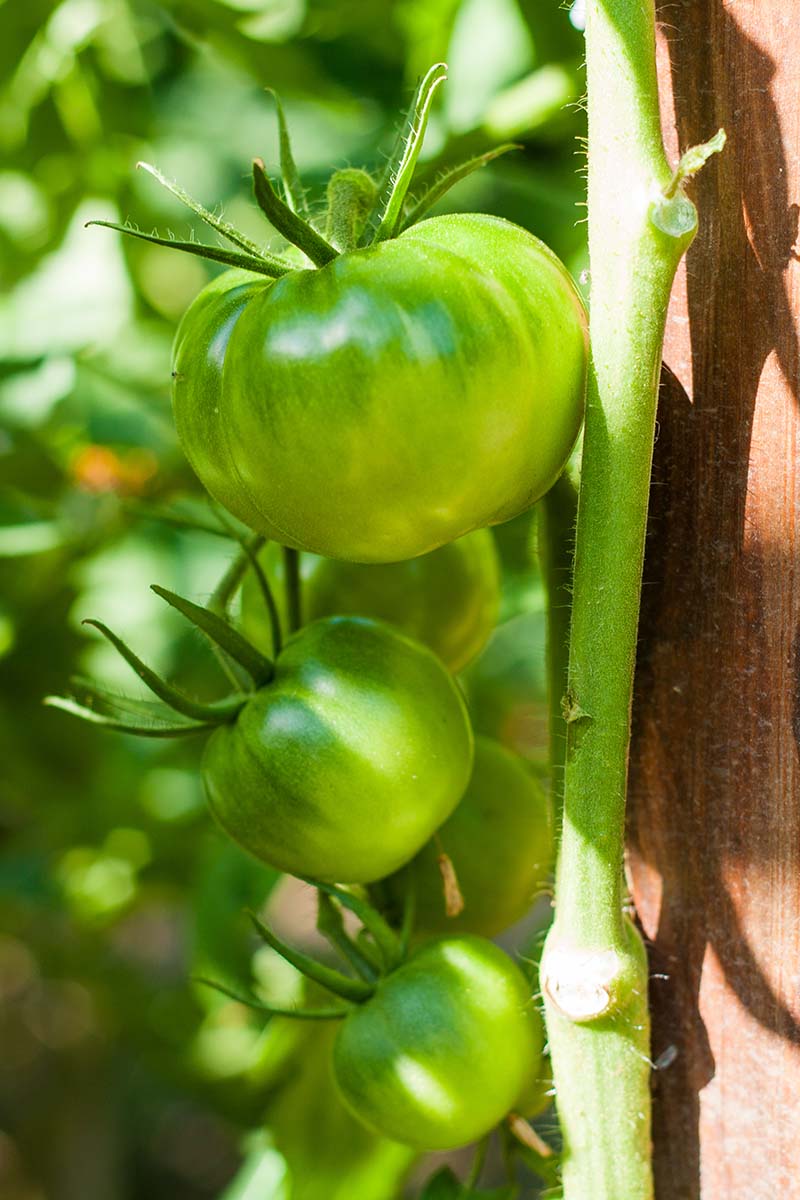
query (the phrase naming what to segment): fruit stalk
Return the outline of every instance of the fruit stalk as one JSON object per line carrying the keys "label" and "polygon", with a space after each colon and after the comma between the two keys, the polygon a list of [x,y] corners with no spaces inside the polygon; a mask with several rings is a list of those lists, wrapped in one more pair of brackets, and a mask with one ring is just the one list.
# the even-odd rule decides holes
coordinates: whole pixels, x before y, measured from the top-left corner
{"label": "fruit stalk", "polygon": [[[675,271],[697,228],[695,208],[682,192],[685,173],[671,171],[662,144],[655,63],[655,17],[653,0],[588,0],[586,29],[589,136],[588,210],[591,277],[591,352],[581,486],[578,509],[568,683],[563,710],[567,721],[563,829],[557,870],[555,919],[545,946],[541,973],[559,1114],[565,1143],[563,1178],[565,1200],[648,1200],[653,1196],[650,1150],[649,1031],[647,1008],[647,962],[640,936],[623,914],[623,847],[631,700],[659,372],[668,301]],[[717,145],[694,152],[698,165]]]}

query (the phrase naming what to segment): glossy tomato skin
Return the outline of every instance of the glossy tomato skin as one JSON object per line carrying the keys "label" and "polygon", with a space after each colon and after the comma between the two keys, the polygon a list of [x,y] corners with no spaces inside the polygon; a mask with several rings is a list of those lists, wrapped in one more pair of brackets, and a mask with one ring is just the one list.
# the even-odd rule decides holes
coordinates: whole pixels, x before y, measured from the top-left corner
{"label": "glossy tomato skin", "polygon": [[[480,652],[495,626],[500,601],[500,571],[491,531],[479,530],[419,558],[391,564],[355,564],[304,553],[300,562],[302,584],[301,607],[304,622],[331,615],[362,615],[391,622],[408,635],[432,649],[452,672],[460,670]],[[266,608],[254,575],[249,573],[242,591],[242,618],[246,635],[271,655],[272,639]],[[267,544],[260,557],[283,617],[285,591],[282,549],[274,543]]]}
{"label": "glossy tomato skin", "polygon": [[548,718],[545,655],[546,622],[544,609],[519,614],[497,626],[480,655],[470,664],[459,678],[467,699],[475,732],[488,736],[543,770],[547,768],[548,748]]}
{"label": "glossy tomato skin", "polygon": [[[458,807],[407,867],[385,883],[393,908],[401,909],[408,871],[413,872],[416,900],[416,930],[427,934],[463,931],[494,936],[525,916],[535,897],[547,886],[554,858],[553,805],[541,785],[519,757],[487,738],[477,737],[472,776]],[[465,909],[455,918],[446,915],[442,879],[437,859],[442,850],[452,859]]]}
{"label": "glossy tomato skin", "polygon": [[[210,491],[246,523],[284,544],[355,562],[394,562],[426,553],[475,529],[502,522],[529,507],[552,485],[566,462],[582,421],[587,358],[587,322],[580,296],[560,261],[530,233],[497,217],[459,213],[423,221],[394,239],[342,255],[320,270],[294,272],[278,280],[254,285],[232,325],[214,386],[209,381],[207,335],[198,337],[198,363],[192,360],[193,305],[184,319],[176,368],[180,378],[174,394],[176,420],[189,460]],[[226,447],[203,435],[203,421],[195,417],[195,379],[204,379],[203,412],[212,407]],[[200,319],[204,312],[202,294],[195,302]],[[225,275],[217,286],[225,297]]]}
{"label": "glossy tomato skin", "polygon": [[542,1023],[531,996],[531,989],[518,967],[502,950],[483,938],[464,935],[429,941],[396,970],[378,983],[375,995],[346,1018],[338,1034],[333,1053],[334,1076],[346,1104],[365,1125],[389,1137],[427,1151],[452,1149],[484,1136],[514,1108],[540,1061],[543,1043]]}
{"label": "glossy tomato skin", "polygon": [[173,409],[178,437],[193,469],[213,497],[246,524],[268,533],[262,514],[250,500],[239,476],[236,460],[229,443],[221,401],[223,371],[231,334],[245,307],[264,288],[264,277],[240,270],[230,270],[219,276],[200,292],[179,324],[173,348]]}
{"label": "glossy tomato skin", "polygon": [[356,618],[331,618],[310,624],[288,642],[277,660],[274,679],[254,695],[232,724],[219,727],[208,741],[202,767],[210,808],[224,830],[247,851],[280,870],[324,881],[368,882],[392,871],[412,856],[456,806],[470,777],[473,749],[471,729],[461,694],[440,662],[431,652],[384,623]]}

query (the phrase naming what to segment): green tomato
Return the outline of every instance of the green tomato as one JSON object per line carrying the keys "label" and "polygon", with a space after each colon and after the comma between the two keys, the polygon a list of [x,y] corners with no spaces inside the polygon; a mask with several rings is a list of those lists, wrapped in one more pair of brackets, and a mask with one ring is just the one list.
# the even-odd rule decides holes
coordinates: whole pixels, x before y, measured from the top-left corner
{"label": "green tomato", "polygon": [[467,699],[474,731],[493,739],[533,763],[547,762],[548,753],[548,714],[545,663],[546,620],[544,610],[519,614],[498,626],[481,654],[471,663],[460,677]]}
{"label": "green tomato", "polygon": [[219,727],[208,741],[203,761],[203,775],[211,809],[223,829],[251,854],[282,870],[323,881],[368,882],[389,873],[411,858],[457,805],[469,779],[473,750],[471,729],[460,692],[436,656],[389,625],[366,619],[339,617],[314,622],[292,638],[277,659],[274,678],[250,699],[232,724]]}
{"label": "green tomato", "polygon": [[[492,534],[487,530],[480,530],[418,558],[390,564],[357,564],[306,554],[300,558],[303,621],[311,621],[327,615],[361,615],[389,621],[434,651],[451,671],[458,671],[481,650],[493,630],[499,606],[500,590],[499,567]],[[247,636],[271,655],[273,649],[271,632],[265,604],[253,572],[246,577],[242,593],[242,620]],[[261,561],[283,616],[285,608],[285,578],[282,549],[272,542],[261,552]]]}
{"label": "green tomato", "polygon": [[251,527],[286,545],[356,562],[394,562],[424,554],[475,529],[502,522],[528,508],[555,482],[569,455],[582,422],[587,360],[587,324],[583,302],[557,257],[525,229],[487,215],[459,214],[428,219],[389,240],[341,255],[320,270],[297,270],[273,282],[238,271],[224,274],[197,297],[180,324],[174,354],[174,410],[179,436],[194,470],[214,497]]}
{"label": "green tomato", "polygon": [[[431,933],[466,931],[494,936],[526,915],[535,896],[547,886],[554,856],[553,812],[549,797],[520,758],[486,738],[476,738],[473,774],[465,794],[454,812],[408,866],[385,883],[392,909],[400,910],[408,881],[408,871],[412,872],[416,898],[416,930]],[[457,917],[447,917],[439,855],[446,852],[454,867],[465,908]]]}
{"label": "green tomato", "polygon": [[498,947],[482,938],[467,935],[438,939],[425,944],[402,965],[377,983],[375,994],[346,1018],[336,1038],[333,1056],[334,1076],[347,1107],[370,1129],[422,1150],[444,1150],[464,1145],[485,1135],[514,1108],[540,1062],[543,1044],[542,1022],[531,996],[531,988],[517,965]]}

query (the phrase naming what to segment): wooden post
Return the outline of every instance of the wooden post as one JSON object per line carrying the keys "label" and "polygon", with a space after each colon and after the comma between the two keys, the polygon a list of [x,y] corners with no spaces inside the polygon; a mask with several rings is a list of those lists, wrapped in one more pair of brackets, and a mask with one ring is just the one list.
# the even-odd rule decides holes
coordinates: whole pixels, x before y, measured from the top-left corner
{"label": "wooden post", "polygon": [[639,916],[651,948],[655,1103],[654,1130],[657,1197],[666,1200],[800,1200],[800,490],[798,202],[800,198],[800,2],[796,0],[665,0],[661,5],[660,73],[667,144],[672,155],[726,128],[728,148],[703,169],[691,190],[700,210],[701,228],[675,290],[664,356],[672,371],[662,387],[636,686],[630,780],[630,877]]}

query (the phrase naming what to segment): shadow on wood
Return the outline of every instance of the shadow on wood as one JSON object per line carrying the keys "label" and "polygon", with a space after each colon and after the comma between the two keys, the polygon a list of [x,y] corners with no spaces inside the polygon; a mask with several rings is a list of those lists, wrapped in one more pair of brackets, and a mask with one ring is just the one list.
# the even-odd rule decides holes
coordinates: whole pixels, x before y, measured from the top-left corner
{"label": "shadow on wood", "polygon": [[660,69],[668,143],[677,157],[670,95],[681,150],[725,127],[729,141],[724,154],[708,164],[694,185],[702,226],[676,290],[667,332],[665,358],[674,370],[662,382],[634,710],[634,742],[631,759],[630,864],[635,901],[651,948],[654,1057],[675,1046],[674,1063],[655,1075],[655,1153],[658,1200],[798,1200],[800,1196],[800,1120],[795,1109],[800,1088],[800,773],[797,756],[800,595],[800,423],[797,394],[800,281],[796,248],[800,161],[800,63],[794,35],[800,4],[763,0],[685,0],[661,5]]}

